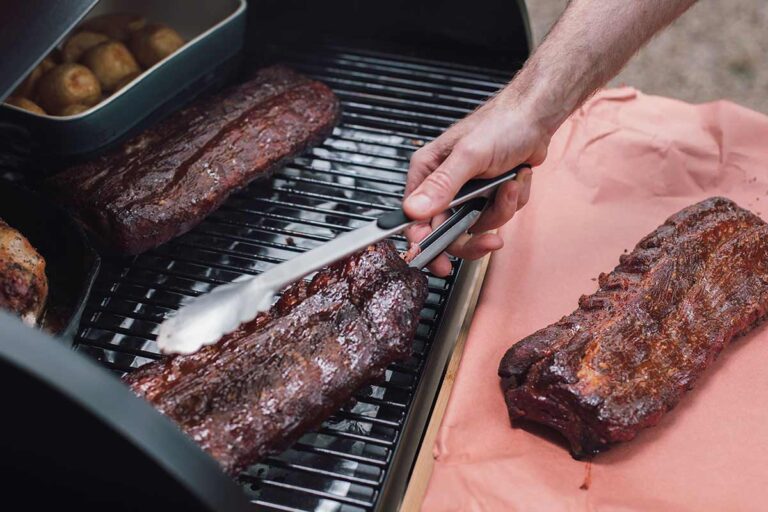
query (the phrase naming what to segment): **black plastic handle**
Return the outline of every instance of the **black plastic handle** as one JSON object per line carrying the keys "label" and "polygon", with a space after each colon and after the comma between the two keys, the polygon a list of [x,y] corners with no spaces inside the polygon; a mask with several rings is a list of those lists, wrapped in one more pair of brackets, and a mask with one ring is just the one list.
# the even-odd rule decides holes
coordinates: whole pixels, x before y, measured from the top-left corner
{"label": "black plastic handle", "polygon": [[476,197],[490,197],[489,192],[496,189],[499,185],[516,177],[519,171],[530,167],[530,164],[521,164],[513,169],[493,178],[483,179],[476,179],[468,181],[459,191],[450,205],[456,206]]}
{"label": "black plastic handle", "polygon": [[382,229],[390,229],[409,224],[412,220],[408,218],[402,208],[398,208],[398,209],[384,214],[378,217],[377,222],[377,226]]}
{"label": "black plastic handle", "polygon": [[[475,179],[468,182],[461,188],[450,204],[451,207],[460,205],[471,199],[490,195],[490,192],[501,184],[514,178],[522,170],[526,168],[530,168],[530,164],[521,164],[513,169],[493,178],[483,179]],[[413,220],[408,218],[402,208],[381,215],[377,220],[378,227],[382,229],[392,229],[409,224]]]}

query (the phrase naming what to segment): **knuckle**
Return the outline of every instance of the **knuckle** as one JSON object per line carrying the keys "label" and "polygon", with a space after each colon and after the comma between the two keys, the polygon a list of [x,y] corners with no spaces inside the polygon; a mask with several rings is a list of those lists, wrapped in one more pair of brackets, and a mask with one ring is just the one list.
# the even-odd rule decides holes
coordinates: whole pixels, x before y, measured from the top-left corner
{"label": "knuckle", "polygon": [[429,146],[424,146],[413,153],[411,157],[411,166],[424,167],[431,167],[435,165],[438,161],[437,156],[434,150]]}
{"label": "knuckle", "polygon": [[457,144],[456,149],[460,156],[464,158],[473,160],[479,158],[483,155],[483,151],[481,146],[477,142],[471,141],[467,141],[466,139]]}
{"label": "knuckle", "polygon": [[422,155],[414,154],[411,159],[410,162],[409,170],[411,173],[416,172],[424,173],[425,168],[429,169],[430,162],[428,158]]}
{"label": "knuckle", "polygon": [[504,187],[500,199],[500,208],[503,212],[505,216],[510,216],[516,210],[519,199],[519,189],[513,181],[509,186]]}
{"label": "knuckle", "polygon": [[413,153],[411,160],[418,162],[424,162],[430,158],[430,153],[428,147],[424,146]]}

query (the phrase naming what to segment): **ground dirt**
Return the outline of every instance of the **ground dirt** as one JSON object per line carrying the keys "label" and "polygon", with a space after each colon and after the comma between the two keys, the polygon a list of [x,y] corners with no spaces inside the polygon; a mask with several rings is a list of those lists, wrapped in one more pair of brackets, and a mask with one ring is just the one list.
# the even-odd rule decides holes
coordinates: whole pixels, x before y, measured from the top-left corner
{"label": "ground dirt", "polygon": [[[610,85],[631,85],[647,93],[673,97],[695,103],[700,103],[725,98],[764,113],[768,113],[768,0],[700,0],[690,10],[641,50]],[[527,0],[535,43],[540,42],[567,4],[567,0]]]}

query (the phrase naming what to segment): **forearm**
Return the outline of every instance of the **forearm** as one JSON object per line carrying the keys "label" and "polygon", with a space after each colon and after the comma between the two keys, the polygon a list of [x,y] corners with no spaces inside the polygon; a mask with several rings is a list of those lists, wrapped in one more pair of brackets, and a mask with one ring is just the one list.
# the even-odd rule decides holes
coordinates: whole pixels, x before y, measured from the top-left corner
{"label": "forearm", "polygon": [[637,50],[656,33],[688,9],[697,0],[571,0],[565,12],[543,42],[512,81],[500,94],[498,99],[515,107],[527,110],[533,121],[550,134],[593,93],[616,75]]}
{"label": "forearm", "polygon": [[[403,207],[409,218],[422,221],[408,231],[409,240],[420,241],[432,230],[430,223],[438,221],[461,186],[471,179],[497,176],[523,162],[536,166],[544,161],[552,135],[567,117],[587,98],[616,74],[638,49],[658,31],[684,12],[696,0],[571,0],[567,9],[545,40],[510,83],[492,99],[417,151],[411,159]],[[449,248],[450,252],[461,257],[475,258],[504,246],[498,234],[487,232],[503,225],[529,198],[532,175],[530,168],[519,172],[515,181],[505,183],[496,191],[494,199],[472,228],[474,235],[463,237]],[[449,260],[442,254],[429,267],[438,275],[445,275],[452,269]]]}

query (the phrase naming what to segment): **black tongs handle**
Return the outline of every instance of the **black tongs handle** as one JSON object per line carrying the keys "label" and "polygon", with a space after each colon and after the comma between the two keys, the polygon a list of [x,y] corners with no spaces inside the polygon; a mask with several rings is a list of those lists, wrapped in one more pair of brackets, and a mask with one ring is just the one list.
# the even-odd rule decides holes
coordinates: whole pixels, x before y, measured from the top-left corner
{"label": "black tongs handle", "polygon": [[[493,178],[485,179],[475,179],[468,182],[462,187],[449,205],[449,207],[455,207],[477,197],[490,197],[491,193],[500,185],[515,178],[520,171],[526,168],[530,168],[530,164],[521,164],[513,169]],[[392,229],[401,225],[404,227],[411,223],[413,219],[409,219],[401,208],[387,213],[380,216],[377,221],[377,225],[383,229]]]}

